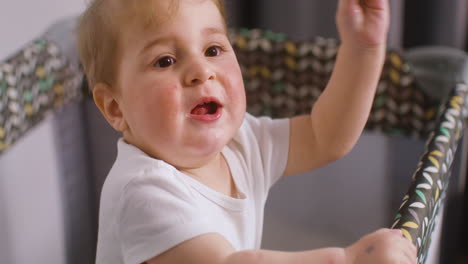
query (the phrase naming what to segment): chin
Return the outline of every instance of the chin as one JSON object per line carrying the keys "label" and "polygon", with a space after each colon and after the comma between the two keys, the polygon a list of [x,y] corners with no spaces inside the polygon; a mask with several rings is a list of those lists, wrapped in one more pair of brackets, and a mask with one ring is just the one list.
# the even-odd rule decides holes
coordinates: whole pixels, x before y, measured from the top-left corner
{"label": "chin", "polygon": [[219,152],[223,149],[225,145],[227,145],[232,138],[231,133],[227,133],[225,134],[218,136],[220,137],[213,136],[201,138],[194,140],[190,146],[191,152],[195,154],[194,155],[202,157],[208,157],[218,153]]}

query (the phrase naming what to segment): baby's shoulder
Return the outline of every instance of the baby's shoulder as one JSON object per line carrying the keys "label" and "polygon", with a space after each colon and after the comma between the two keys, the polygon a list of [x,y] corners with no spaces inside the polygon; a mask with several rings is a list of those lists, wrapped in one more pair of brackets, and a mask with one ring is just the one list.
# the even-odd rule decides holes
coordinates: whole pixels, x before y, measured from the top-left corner
{"label": "baby's shoulder", "polygon": [[133,195],[142,196],[154,193],[162,193],[167,192],[167,189],[179,192],[186,192],[180,181],[175,168],[163,161],[152,158],[145,154],[129,146],[124,146],[124,150],[120,145],[117,158],[107,176],[104,183],[101,194],[101,201],[107,200],[114,203]]}
{"label": "baby's shoulder", "polygon": [[106,180],[105,185],[118,187],[116,191],[123,193],[144,188],[169,188],[173,185],[180,185],[177,175],[177,170],[170,165],[162,161],[149,158],[138,159],[128,159],[124,161],[118,160],[117,159]]}

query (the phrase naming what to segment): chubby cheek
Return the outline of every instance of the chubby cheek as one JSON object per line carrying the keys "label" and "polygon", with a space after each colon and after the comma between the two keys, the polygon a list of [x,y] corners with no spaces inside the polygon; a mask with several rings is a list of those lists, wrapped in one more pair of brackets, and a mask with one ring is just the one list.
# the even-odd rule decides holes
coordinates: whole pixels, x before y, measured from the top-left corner
{"label": "chubby cheek", "polygon": [[145,111],[148,116],[148,122],[151,122],[152,129],[153,133],[158,133],[158,135],[173,136],[177,133],[177,125],[180,121],[182,112],[180,100],[180,90],[174,85],[168,85],[162,87],[152,94],[148,95],[146,108]]}
{"label": "chubby cheek", "polygon": [[226,92],[231,102],[231,106],[236,114],[242,119],[246,110],[246,98],[244,85],[242,75],[239,66],[236,60],[236,63],[231,63],[227,69],[228,74],[225,74],[228,85]]}
{"label": "chubby cheek", "polygon": [[134,110],[131,114],[134,120],[138,120],[138,124],[134,124],[139,131],[135,134],[139,134],[150,141],[159,140],[166,141],[171,135],[174,136],[177,131],[175,127],[178,121],[180,112],[179,105],[180,107],[179,99],[180,95],[176,86],[168,84],[161,84],[159,85],[144,85],[145,89],[141,89],[137,96],[134,97],[131,103]]}

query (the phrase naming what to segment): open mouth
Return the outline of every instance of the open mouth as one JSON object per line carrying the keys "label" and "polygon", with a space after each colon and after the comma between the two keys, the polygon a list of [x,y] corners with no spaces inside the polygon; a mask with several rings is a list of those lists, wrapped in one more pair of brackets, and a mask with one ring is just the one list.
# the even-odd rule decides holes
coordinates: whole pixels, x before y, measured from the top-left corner
{"label": "open mouth", "polygon": [[221,108],[221,105],[215,101],[206,101],[208,102],[204,102],[197,105],[191,110],[191,114],[194,115],[213,115],[217,113],[218,113],[219,108]]}
{"label": "open mouth", "polygon": [[214,97],[205,97],[200,99],[190,112],[190,118],[197,121],[208,122],[213,122],[219,120],[222,115],[222,111],[223,105]]}

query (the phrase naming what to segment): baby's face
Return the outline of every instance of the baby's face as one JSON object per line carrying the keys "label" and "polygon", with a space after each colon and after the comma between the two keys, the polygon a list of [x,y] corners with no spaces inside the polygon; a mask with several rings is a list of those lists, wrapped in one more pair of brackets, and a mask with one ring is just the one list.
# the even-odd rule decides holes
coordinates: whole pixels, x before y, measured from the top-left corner
{"label": "baby's face", "polygon": [[180,0],[177,11],[166,21],[152,29],[127,28],[122,38],[122,51],[117,80],[118,102],[128,127],[123,133],[126,141],[138,147],[153,157],[164,160],[178,168],[191,168],[202,165],[219,152],[232,138],[240,126],[244,117],[246,104],[244,86],[238,62],[226,34],[222,16],[214,3],[209,0]]}

